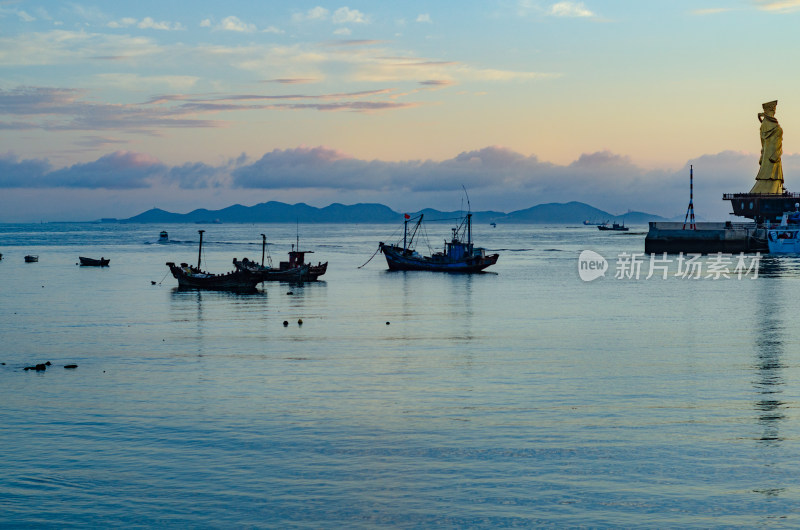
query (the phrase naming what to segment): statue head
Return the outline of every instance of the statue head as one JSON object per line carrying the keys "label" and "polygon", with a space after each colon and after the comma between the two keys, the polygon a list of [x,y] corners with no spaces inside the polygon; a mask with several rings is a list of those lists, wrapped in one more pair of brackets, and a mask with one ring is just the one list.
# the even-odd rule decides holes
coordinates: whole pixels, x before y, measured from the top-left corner
{"label": "statue head", "polygon": [[773,114],[775,113],[777,105],[777,100],[772,101],[768,102],[762,104],[762,108],[764,109],[765,113],[770,112]]}

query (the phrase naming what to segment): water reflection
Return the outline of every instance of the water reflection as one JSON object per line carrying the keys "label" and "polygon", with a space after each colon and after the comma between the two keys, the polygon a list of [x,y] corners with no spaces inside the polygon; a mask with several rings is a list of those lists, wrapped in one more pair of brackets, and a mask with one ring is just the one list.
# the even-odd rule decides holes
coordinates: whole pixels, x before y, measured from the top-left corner
{"label": "water reflection", "polygon": [[[766,467],[762,478],[767,483],[761,483],[752,491],[771,497],[780,496],[784,491],[783,480],[777,472],[783,459],[778,451],[784,439],[781,433],[781,428],[786,418],[784,411],[786,404],[782,398],[786,382],[784,372],[786,367],[783,362],[784,352],[785,328],[782,316],[775,308],[783,306],[780,283],[775,281],[764,281],[759,284],[756,295],[757,302],[754,306],[754,342],[755,362],[753,366],[756,376],[752,384],[756,394],[753,406],[755,411],[760,435],[756,438],[757,442],[764,450],[761,457],[761,463]],[[770,259],[763,263],[772,273],[783,274],[787,271],[783,269],[785,261]]]}
{"label": "water reflection", "polygon": [[784,440],[780,435],[780,426],[785,417],[783,410],[786,404],[780,399],[785,381],[783,373],[785,366],[782,360],[784,352],[784,329],[781,317],[775,311],[778,294],[770,283],[766,282],[761,285],[758,295],[760,309],[754,317],[756,322],[755,347],[756,357],[755,368],[757,377],[753,384],[758,395],[754,407],[758,415],[758,422],[763,430],[759,441],[763,443],[779,443]]}
{"label": "water reflection", "polygon": [[800,277],[800,257],[792,255],[770,255],[768,254],[761,257],[759,264],[758,273],[759,277],[769,278],[786,277]]}

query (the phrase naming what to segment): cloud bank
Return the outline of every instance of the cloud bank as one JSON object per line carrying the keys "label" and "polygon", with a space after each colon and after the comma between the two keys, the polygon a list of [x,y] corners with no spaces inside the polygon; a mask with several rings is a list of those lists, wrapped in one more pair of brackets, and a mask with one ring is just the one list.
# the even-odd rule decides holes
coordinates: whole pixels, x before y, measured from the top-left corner
{"label": "cloud bank", "polygon": [[[39,189],[104,190],[151,192],[153,197],[165,196],[164,189],[176,194],[221,194],[254,203],[253,197],[295,198],[295,202],[307,202],[314,197],[321,207],[335,201],[351,203],[377,201],[398,209],[448,206],[446,198],[457,194],[463,184],[482,209],[510,211],[548,202],[582,201],[615,213],[622,213],[630,209],[646,211],[670,217],[682,214],[688,204],[688,164],[695,166],[695,205],[698,215],[707,219],[726,219],[730,208],[721,198],[722,193],[749,191],[759,164],[755,154],[729,151],[700,156],[676,171],[646,170],[636,165],[626,156],[605,151],[584,154],[570,164],[560,165],[545,161],[534,155],[524,155],[500,146],[491,146],[464,152],[445,160],[415,160],[397,161],[363,160],[324,146],[272,150],[255,160],[243,155],[217,165],[195,162],[169,167],[148,154],[120,151],[103,156],[94,161],[55,170],[47,160],[20,160],[11,153],[0,158],[0,189],[13,190]],[[785,155],[783,159],[788,188],[793,189],[790,175],[800,173],[800,155]]]}

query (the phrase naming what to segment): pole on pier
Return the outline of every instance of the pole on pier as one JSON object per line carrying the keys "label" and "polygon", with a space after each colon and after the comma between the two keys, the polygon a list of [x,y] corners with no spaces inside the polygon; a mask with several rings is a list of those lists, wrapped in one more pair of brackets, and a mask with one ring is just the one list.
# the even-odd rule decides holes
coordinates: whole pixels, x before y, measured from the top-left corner
{"label": "pole on pier", "polygon": [[689,220],[690,228],[692,230],[697,230],[696,226],[694,209],[693,204],[693,167],[694,166],[690,165],[690,199],[689,204],[683,226],[683,230],[687,229],[686,228],[687,220]]}

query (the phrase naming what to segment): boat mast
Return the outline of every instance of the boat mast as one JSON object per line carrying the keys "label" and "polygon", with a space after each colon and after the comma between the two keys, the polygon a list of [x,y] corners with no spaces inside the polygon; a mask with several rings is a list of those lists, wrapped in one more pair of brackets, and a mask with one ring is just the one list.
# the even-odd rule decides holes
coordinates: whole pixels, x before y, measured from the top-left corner
{"label": "boat mast", "polygon": [[466,218],[467,222],[467,236],[468,242],[467,240],[468,245],[471,244],[471,203],[465,186],[462,183],[462,188],[464,191],[465,196],[467,200],[468,208],[468,213]]}
{"label": "boat mast", "polygon": [[198,254],[198,263],[197,267],[199,271],[201,264],[202,246],[202,242],[204,230],[199,230],[200,238]]}
{"label": "boat mast", "polygon": [[407,226],[409,219],[409,217],[406,213],[404,220],[404,236],[403,253],[405,254],[407,247]]}
{"label": "boat mast", "polygon": [[262,239],[262,260],[261,264],[263,268],[264,265],[265,250],[266,244],[266,238],[265,234],[261,233]]}

